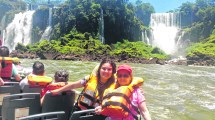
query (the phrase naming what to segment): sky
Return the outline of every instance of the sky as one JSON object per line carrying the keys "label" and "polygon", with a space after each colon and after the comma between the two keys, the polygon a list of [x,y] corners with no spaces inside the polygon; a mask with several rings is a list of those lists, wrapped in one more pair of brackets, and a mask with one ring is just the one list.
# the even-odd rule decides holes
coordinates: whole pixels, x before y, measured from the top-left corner
{"label": "sky", "polygon": [[[184,3],[188,1],[189,2],[194,2],[197,0],[143,0],[144,3],[149,3],[155,8],[155,12],[157,13],[161,13],[176,9],[176,8],[180,7],[182,3]],[[130,0],[131,2],[135,2],[137,0]]]}

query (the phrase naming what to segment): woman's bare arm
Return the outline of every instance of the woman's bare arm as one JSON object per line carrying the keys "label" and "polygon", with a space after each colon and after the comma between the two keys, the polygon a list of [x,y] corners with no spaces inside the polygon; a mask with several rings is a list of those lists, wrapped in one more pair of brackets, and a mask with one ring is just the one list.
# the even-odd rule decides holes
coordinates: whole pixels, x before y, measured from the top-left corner
{"label": "woman's bare arm", "polygon": [[81,83],[81,80],[78,81],[69,83],[65,86],[61,88],[54,90],[51,91],[51,93],[55,95],[61,93],[59,92],[67,91],[72,89],[84,87],[83,86]]}
{"label": "woman's bare arm", "polygon": [[145,120],[151,120],[151,117],[147,108],[146,105],[145,101],[141,102],[139,105],[139,109],[141,114],[144,119]]}

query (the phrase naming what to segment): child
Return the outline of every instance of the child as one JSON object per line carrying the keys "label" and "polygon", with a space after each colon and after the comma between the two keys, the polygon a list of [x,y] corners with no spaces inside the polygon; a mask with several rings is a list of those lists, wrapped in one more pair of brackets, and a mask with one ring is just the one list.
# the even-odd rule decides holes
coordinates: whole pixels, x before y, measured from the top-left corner
{"label": "child", "polygon": [[[120,84],[118,88],[114,90],[110,90],[110,92],[104,93],[103,101],[102,102],[102,106],[96,107],[95,112],[98,114],[106,115],[109,119],[114,120],[122,119],[123,117],[123,120],[130,120],[137,119],[137,114],[140,113],[145,120],[151,120],[151,118],[148,110],[146,106],[145,98],[140,89],[139,86],[141,86],[143,82],[143,79],[134,77],[134,79],[132,75],[132,70],[130,66],[126,65],[121,65],[118,67],[117,74],[117,83]],[[140,112],[137,112],[139,108]]]}
{"label": "child", "polygon": [[55,80],[55,81],[47,86],[43,89],[42,88],[41,95],[41,103],[43,102],[44,96],[48,91],[58,89],[66,85],[67,85],[69,77],[69,73],[67,71],[63,70],[60,70],[56,72],[54,76]]}

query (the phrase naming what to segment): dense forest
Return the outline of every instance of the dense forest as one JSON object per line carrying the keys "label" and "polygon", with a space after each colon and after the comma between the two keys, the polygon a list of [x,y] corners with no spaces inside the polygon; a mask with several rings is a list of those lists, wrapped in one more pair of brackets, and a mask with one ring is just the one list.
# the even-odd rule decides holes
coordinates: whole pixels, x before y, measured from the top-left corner
{"label": "dense forest", "polygon": [[[94,46],[101,46],[98,50],[103,50],[107,52],[111,55],[125,52],[128,54],[138,57],[146,58],[155,57],[153,54],[161,54],[160,58],[167,58],[167,56],[160,50],[144,43],[141,43],[143,49],[138,46],[141,39],[141,32],[144,30],[150,31],[149,21],[150,23],[150,15],[156,11],[151,4],[142,2],[142,0],[137,0],[136,3],[132,3],[128,0],[69,0],[53,9],[51,41],[46,41],[39,43],[36,43],[42,34],[48,24],[47,19],[49,12],[49,8],[44,6],[39,9],[37,9],[34,15],[32,38],[32,42],[37,44],[29,45],[25,47],[21,45],[17,46],[29,51],[41,51],[46,52],[51,50],[59,52],[63,54],[80,54],[91,53],[89,51],[90,41],[94,41]],[[215,31],[215,0],[197,0],[193,3],[189,2],[184,3],[178,8],[168,12],[179,12],[181,16],[181,30],[185,31],[183,37],[183,41],[187,43],[187,57],[194,59],[192,57],[200,59],[199,55],[203,54],[207,56],[215,57],[214,41]],[[17,12],[25,9],[24,3],[17,0],[0,0],[1,4],[6,4],[7,7],[1,5],[0,8],[5,8],[1,12],[0,19],[5,14],[17,13]],[[101,16],[103,16],[104,22],[104,31],[105,45],[99,43],[99,38],[101,34]],[[13,18],[8,17],[8,21]],[[42,46],[47,46],[47,48],[43,48]],[[91,50],[94,50],[93,46]],[[124,47],[120,47],[124,45]]]}
{"label": "dense forest", "polygon": [[187,48],[187,58],[191,60],[199,61],[203,61],[209,59],[214,59],[215,57],[215,41],[214,43],[215,37],[215,0],[196,0],[196,2],[195,3],[191,3],[189,2],[185,3],[180,6],[179,10],[175,10],[180,12],[182,16],[182,25],[185,32],[184,38],[182,39],[190,41],[189,42],[189,46],[191,46]]}

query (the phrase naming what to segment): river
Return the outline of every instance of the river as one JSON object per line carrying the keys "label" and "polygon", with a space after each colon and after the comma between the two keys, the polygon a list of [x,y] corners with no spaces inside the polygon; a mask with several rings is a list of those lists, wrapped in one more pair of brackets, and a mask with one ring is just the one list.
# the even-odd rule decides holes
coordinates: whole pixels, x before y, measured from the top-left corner
{"label": "river", "polygon": [[[143,77],[145,81],[143,87],[145,94],[147,105],[153,120],[215,120],[215,67],[207,67],[185,66],[163,65],[157,65],[137,64],[129,63],[132,67],[134,72],[134,76]],[[80,79],[89,74],[92,70],[99,62],[66,61],[42,60],[38,60],[45,64],[46,75],[52,77],[54,76],[54,72],[58,70],[63,69],[68,70],[70,74],[70,81],[75,81]],[[22,59],[22,66],[30,68],[32,67],[34,60]],[[119,65],[120,63],[116,63]]]}

